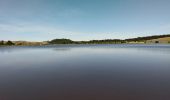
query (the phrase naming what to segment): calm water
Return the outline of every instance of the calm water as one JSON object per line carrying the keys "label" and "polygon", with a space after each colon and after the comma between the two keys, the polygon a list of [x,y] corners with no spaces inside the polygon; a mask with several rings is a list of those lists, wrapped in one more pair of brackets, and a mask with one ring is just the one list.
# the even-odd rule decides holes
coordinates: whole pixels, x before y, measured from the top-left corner
{"label": "calm water", "polygon": [[103,45],[59,45],[57,46],[35,47],[0,47],[0,100],[170,100],[170,45]]}

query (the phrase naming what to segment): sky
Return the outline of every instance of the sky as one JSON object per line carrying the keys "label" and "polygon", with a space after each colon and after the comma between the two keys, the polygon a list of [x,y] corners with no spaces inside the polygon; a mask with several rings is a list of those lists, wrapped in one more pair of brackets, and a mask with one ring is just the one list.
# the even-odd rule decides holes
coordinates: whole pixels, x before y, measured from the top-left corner
{"label": "sky", "polygon": [[121,39],[145,36],[164,34],[170,34],[170,0],[0,0],[0,40],[13,40],[40,41],[44,41],[53,39],[58,38],[66,38],[79,41],[80,40],[106,39]]}

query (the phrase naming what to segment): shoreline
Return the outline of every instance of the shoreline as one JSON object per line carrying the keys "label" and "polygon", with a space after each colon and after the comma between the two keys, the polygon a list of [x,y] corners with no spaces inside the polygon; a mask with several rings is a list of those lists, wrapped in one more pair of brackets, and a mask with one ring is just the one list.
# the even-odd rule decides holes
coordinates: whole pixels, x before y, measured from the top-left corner
{"label": "shoreline", "polygon": [[104,45],[127,45],[131,46],[129,45],[136,46],[134,45],[143,46],[143,45],[146,46],[152,46],[152,45],[156,46],[160,46],[161,44],[161,46],[165,45],[166,46],[170,46],[170,43],[165,43],[167,44],[163,43],[158,43],[160,44],[152,43],[144,43],[146,44],[142,43],[144,44],[138,43],[121,43],[119,44],[56,44],[42,45],[4,45],[2,46],[1,44],[0,48],[3,47],[41,47],[56,46],[80,46],[80,45],[84,46],[82,45],[89,46]]}

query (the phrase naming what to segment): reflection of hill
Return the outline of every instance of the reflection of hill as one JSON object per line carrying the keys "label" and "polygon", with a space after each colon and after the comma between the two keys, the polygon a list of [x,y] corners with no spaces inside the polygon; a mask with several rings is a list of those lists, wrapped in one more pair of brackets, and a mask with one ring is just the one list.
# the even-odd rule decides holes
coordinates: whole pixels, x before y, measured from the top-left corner
{"label": "reflection of hill", "polygon": [[14,46],[10,47],[9,46],[7,47],[0,47],[0,53],[9,53],[21,50],[22,49],[20,49],[16,47],[12,47]]}
{"label": "reflection of hill", "polygon": [[7,48],[0,48],[0,53],[9,53],[13,51],[13,49]]}

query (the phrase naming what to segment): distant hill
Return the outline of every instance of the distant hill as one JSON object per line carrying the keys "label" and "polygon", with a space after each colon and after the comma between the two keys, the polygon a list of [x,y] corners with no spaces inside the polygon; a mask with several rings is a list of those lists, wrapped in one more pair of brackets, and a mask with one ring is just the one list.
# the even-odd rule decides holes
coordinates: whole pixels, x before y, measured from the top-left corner
{"label": "distant hill", "polygon": [[125,41],[129,42],[133,41],[142,42],[140,41],[145,42],[147,42],[145,41],[150,40],[162,38],[170,37],[170,34],[166,35],[159,35],[151,36],[141,37],[128,39],[125,39]]}
{"label": "distant hill", "polygon": [[140,37],[128,39],[120,40],[122,39],[112,39],[98,40],[82,41],[73,41],[69,39],[56,39],[49,41],[49,44],[114,44],[129,43],[157,43],[156,40],[153,39],[157,39],[158,43],[169,43],[170,39],[169,41],[170,34],[167,35],[158,35],[152,36]]}
{"label": "distant hill", "polygon": [[69,39],[55,39],[48,42],[51,44],[70,44],[75,43],[75,42]]}
{"label": "distant hill", "polygon": [[129,43],[129,44],[133,43],[137,43],[137,44],[141,43],[145,44],[144,43],[150,44],[148,43],[170,43],[170,34],[166,35],[159,35],[151,36],[141,37],[126,39],[123,40],[119,39],[112,39],[98,40],[82,41],[75,41],[68,39],[54,39],[50,41],[46,42],[48,41],[42,42],[37,42],[21,41],[0,41],[0,46],[9,46],[13,45],[22,46],[37,46],[44,45],[59,44],[116,44]]}
{"label": "distant hill", "polygon": [[147,40],[146,43],[170,43],[170,37],[165,37],[163,38],[153,39],[151,40]]}

